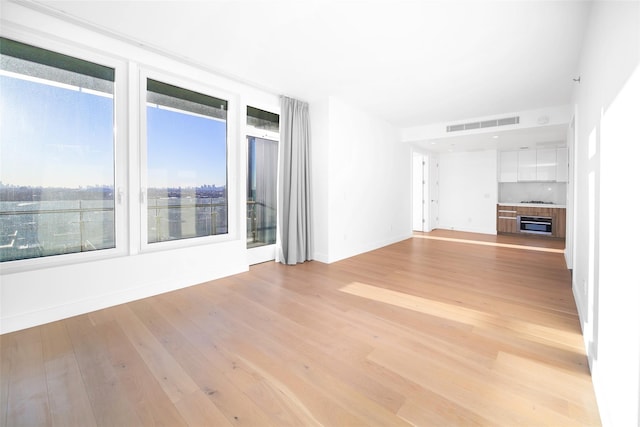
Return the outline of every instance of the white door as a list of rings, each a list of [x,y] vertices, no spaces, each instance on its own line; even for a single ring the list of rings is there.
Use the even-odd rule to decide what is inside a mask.
[[[412,227],[414,231],[424,231],[424,209],[425,205],[424,192],[424,164],[423,155],[417,153],[413,153],[413,165],[412,169],[413,173],[412,186],[413,194],[412,198],[413,202]]]
[[[427,223],[428,227],[425,231],[430,231],[439,227],[439,164],[437,158],[430,156],[428,162],[429,166],[428,180],[427,178],[428,186],[427,199],[429,202],[428,216],[429,220]]]
[[[412,222],[414,231],[430,231],[430,227],[429,216],[430,212],[429,207],[429,157],[418,153],[413,153],[413,165],[412,169],[413,177],[412,181],[413,199],[413,207]]]

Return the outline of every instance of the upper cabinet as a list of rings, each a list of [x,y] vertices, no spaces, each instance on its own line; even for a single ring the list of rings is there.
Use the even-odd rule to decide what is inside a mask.
[[[559,148],[557,149],[556,182],[569,182],[569,167],[568,152],[568,148]]]
[[[518,181],[537,181],[537,161],[536,150],[521,150],[517,152],[518,156]]]
[[[518,151],[505,151],[500,153],[499,162],[499,176],[498,178],[499,182],[518,182]]]
[[[568,182],[568,153],[567,148],[545,148],[543,149],[538,149],[507,151],[499,152],[499,169],[498,182],[539,182],[543,181],[556,182]]]
[[[555,147],[550,149],[540,149],[536,150],[536,159],[537,157],[536,166],[536,181],[556,181],[556,168],[557,160],[556,151]]]

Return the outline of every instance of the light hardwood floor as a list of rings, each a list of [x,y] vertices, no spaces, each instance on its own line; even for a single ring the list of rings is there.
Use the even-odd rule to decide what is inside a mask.
[[[171,426],[288,426],[419,425],[588,426],[600,424],[570,283],[559,241],[436,231],[330,265],[311,261],[294,267],[271,263],[260,264],[243,274],[22,331],[0,336],[1,425],[112,426],[164,425]]]

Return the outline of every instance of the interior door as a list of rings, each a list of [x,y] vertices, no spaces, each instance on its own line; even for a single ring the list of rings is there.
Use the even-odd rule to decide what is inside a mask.
[[[425,231],[430,231],[439,227],[439,166],[438,159],[434,156],[430,156],[429,159],[428,189],[429,211],[428,229]]]
[[[429,198],[428,191],[429,187],[428,183],[429,171],[429,167],[428,156],[418,153],[413,153],[412,174],[412,193],[413,191],[412,203],[413,207],[412,212],[412,229],[415,231],[429,231],[429,206],[428,202]]]
[[[412,182],[412,202],[413,206],[412,215],[412,227],[413,231],[424,231],[424,214],[425,200],[423,196],[424,190],[424,180],[423,155],[414,152],[413,157],[413,162],[412,171],[413,175]]]

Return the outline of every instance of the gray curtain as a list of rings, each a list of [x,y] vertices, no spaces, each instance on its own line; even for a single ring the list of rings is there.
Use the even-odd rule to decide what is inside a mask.
[[[309,121],[308,104],[300,101],[282,96],[281,101],[280,136],[280,197],[278,209],[280,242],[278,259],[281,263],[291,265],[311,259],[312,255],[310,196],[309,165]]]

